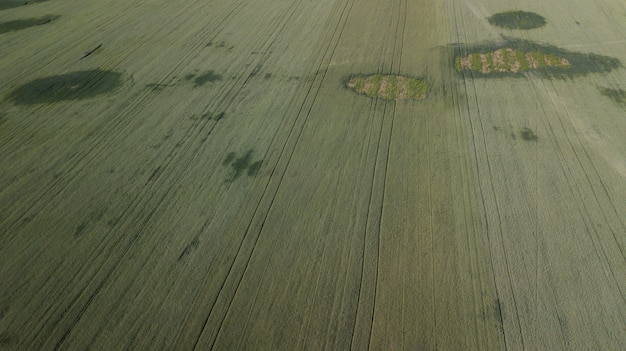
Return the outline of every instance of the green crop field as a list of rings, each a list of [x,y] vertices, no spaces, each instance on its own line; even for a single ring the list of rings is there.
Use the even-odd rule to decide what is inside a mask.
[[[0,350],[622,350],[626,342],[626,12],[623,1],[382,0],[256,1],[0,0]]]

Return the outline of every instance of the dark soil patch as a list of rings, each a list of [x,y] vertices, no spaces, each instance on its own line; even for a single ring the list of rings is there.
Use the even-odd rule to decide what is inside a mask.
[[[0,34],[24,29],[49,23],[59,18],[60,16],[49,15],[44,17],[26,19],[22,20],[18,20],[0,23]]]
[[[535,13],[520,11],[511,11],[494,14],[493,16],[487,18],[489,23],[496,26],[509,29],[518,29],[527,30],[537,28],[545,25],[546,22],[545,18]]]
[[[14,103],[22,105],[29,105],[41,103],[52,103],[67,100],[79,100],[92,97],[112,91],[121,85],[121,73],[101,70],[92,70],[90,71],[82,71],[69,73],[61,75],[37,79],[31,82],[21,86],[11,92],[8,96]]]

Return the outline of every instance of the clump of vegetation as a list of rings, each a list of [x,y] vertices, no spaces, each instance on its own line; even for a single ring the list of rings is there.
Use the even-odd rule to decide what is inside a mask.
[[[30,4],[47,1],[48,0],[31,0],[27,1],[23,0],[0,0],[0,10],[3,10],[18,7],[24,6]]]
[[[523,72],[528,72],[548,78],[571,78],[587,75],[591,73],[607,73],[624,66],[617,58],[590,53],[574,52],[548,44],[503,36],[503,40],[498,42],[485,42],[472,45],[462,44],[452,44],[453,55],[450,64],[454,66],[459,73],[470,71],[492,78],[505,77],[521,77]]]
[[[525,127],[520,133],[523,140],[528,141],[536,141],[538,140],[538,136],[529,128]]]
[[[546,24],[545,18],[535,13],[520,11],[510,11],[508,12],[498,13],[488,18],[488,22],[493,25],[509,29],[518,29],[527,30],[540,27]]]
[[[551,54],[548,54],[538,51],[525,52],[516,48],[510,48],[504,47],[485,52],[477,52],[471,53],[464,57],[455,57],[455,67],[457,71],[466,70],[470,70],[483,73],[504,72],[514,73],[545,68],[568,69],[571,65],[568,59]]]
[[[604,87],[600,87],[599,89],[602,95],[606,96],[612,100],[620,104],[626,105],[626,91],[620,88],[618,89],[613,89]]]
[[[373,98],[381,98],[387,100],[394,100],[413,99],[418,100],[424,97],[428,91],[428,85],[424,79],[416,79],[395,75],[389,75],[373,74],[375,75],[355,76],[348,79],[345,85],[350,89],[360,94]]]
[[[252,177],[256,176],[262,166],[263,160],[252,162],[254,150],[250,149],[243,155],[237,158],[237,154],[233,152],[229,153],[222,163],[223,166],[231,166],[231,172],[230,179],[227,180],[227,182],[232,182],[241,177],[245,173],[248,177]]]
[[[0,34],[24,29],[36,26],[44,25],[56,20],[61,16],[55,15],[47,15],[42,17],[36,18],[31,18],[27,19],[4,22],[0,23]]]
[[[121,73],[117,72],[101,70],[85,71],[73,72],[61,75],[37,79],[21,86],[11,92],[8,97],[17,104],[24,105],[28,105],[42,103],[52,103],[67,100],[79,100],[110,92],[117,88],[122,84]]]
[[[194,87],[198,87],[203,85],[208,82],[212,83],[213,82],[222,80],[222,76],[220,74],[216,73],[212,70],[210,70],[205,73],[197,77],[195,73],[192,73],[185,76],[185,80],[192,80],[193,78],[194,83]]]

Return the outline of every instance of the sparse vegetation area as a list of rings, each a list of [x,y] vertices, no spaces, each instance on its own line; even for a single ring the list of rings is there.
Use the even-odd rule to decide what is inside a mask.
[[[402,76],[374,74],[374,75],[351,77],[345,84],[349,89],[372,98],[381,98],[387,100],[398,100],[411,99],[418,100],[423,98],[428,93],[428,85],[426,81],[422,79],[415,79]]]

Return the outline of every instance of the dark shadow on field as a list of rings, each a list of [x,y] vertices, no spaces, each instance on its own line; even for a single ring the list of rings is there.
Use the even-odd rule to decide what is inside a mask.
[[[88,98],[112,91],[122,85],[120,73],[111,71],[97,70],[73,72],[61,75],[37,79],[21,86],[9,93],[8,98],[18,105],[29,105],[41,103],[52,103],[67,100],[78,100]]]
[[[5,22],[0,23],[0,34],[24,29],[49,23],[61,17],[57,15],[48,15],[38,18],[32,18],[28,19]]]
[[[0,11],[2,10],[14,8],[23,6],[47,1],[48,0],[0,0]]]
[[[569,68],[543,66],[539,68],[515,73],[511,72],[493,72],[485,73],[475,70],[454,68],[459,75],[464,75],[471,74],[471,76],[489,78],[522,77],[529,73],[538,75],[547,78],[571,79],[593,73],[607,73],[624,66],[620,60],[612,57],[589,53],[574,52],[548,44],[513,38],[503,37],[503,40],[499,42],[486,42],[468,45],[458,43],[450,44],[453,54],[448,63],[453,67],[455,66],[455,61],[457,57],[466,57],[471,54],[478,53],[488,53],[496,50],[505,48],[516,49],[529,53],[536,52],[546,55],[552,55],[569,60],[570,66]]]

